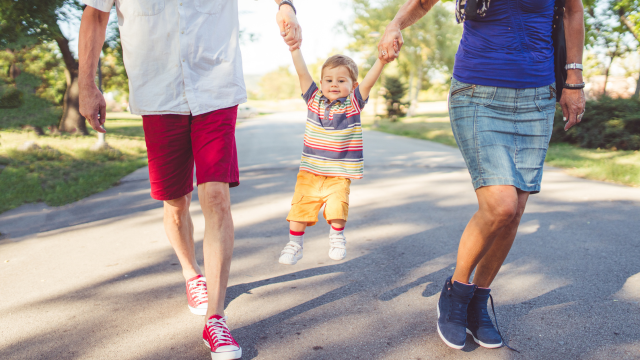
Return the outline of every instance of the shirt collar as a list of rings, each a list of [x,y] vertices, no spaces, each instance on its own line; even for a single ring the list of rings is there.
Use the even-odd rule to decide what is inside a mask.
[[[321,91],[321,94],[320,101],[324,101],[330,104],[331,104],[331,102]],[[346,100],[348,96],[346,97],[341,97],[335,100],[335,101],[339,101],[340,103],[344,103]]]

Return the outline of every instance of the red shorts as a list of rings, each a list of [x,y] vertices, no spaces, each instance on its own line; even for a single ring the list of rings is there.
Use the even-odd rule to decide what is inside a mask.
[[[151,189],[151,197],[157,200],[170,200],[179,198],[193,191],[193,170],[195,161],[197,185],[208,182],[227,182],[231,188],[239,185],[239,174],[235,136],[235,129],[237,114],[237,106],[195,116],[167,114],[161,115],[143,115],[143,125],[147,149]]]

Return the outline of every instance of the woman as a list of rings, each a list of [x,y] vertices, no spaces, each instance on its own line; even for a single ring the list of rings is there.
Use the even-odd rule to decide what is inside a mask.
[[[468,0],[478,2],[478,15],[464,21],[464,31],[456,57],[449,97],[449,108],[453,132],[471,175],[480,209],[473,215],[461,237],[454,275],[446,280],[438,304],[438,332],[443,341],[452,348],[463,349],[468,332],[479,345],[490,348],[502,347],[503,342],[487,311],[490,286],[512,246],[529,194],[539,193],[544,161],[552,130],[556,98],[552,37],[552,21],[555,0]],[[400,49],[394,42],[402,46],[401,30],[413,24],[428,12],[438,0],[410,0],[400,8],[394,19],[387,27],[379,46],[379,57],[389,62],[397,57]],[[567,48],[567,62],[570,68],[582,63],[584,41],[583,8],[580,0],[566,0],[564,20]],[[581,69],[570,70],[560,102],[566,124],[565,131],[580,122],[585,106]],[[473,283],[469,278],[475,269]],[[576,89],[566,89],[573,84]]]

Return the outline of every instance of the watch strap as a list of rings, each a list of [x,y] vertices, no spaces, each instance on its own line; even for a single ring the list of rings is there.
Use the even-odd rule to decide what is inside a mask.
[[[295,15],[296,14],[297,16],[297,12],[295,6],[294,6],[292,1],[288,0],[282,0],[279,5],[279,10],[282,5],[289,5],[293,10]]]
[[[566,70],[583,70],[583,65],[578,63],[568,63],[570,64],[566,64],[565,67]]]

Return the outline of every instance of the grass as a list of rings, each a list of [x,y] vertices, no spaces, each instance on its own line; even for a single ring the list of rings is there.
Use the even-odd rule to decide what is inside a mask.
[[[107,189],[116,184],[122,177],[147,164],[142,124],[141,120],[108,120],[106,141],[112,148],[96,152],[89,149],[96,141],[95,132],[91,131],[92,136],[60,135],[37,136],[33,132],[13,129],[0,131],[0,168],[0,188],[9,190],[0,192],[0,213],[26,203],[43,202],[51,206],[58,206],[70,203]],[[16,148],[27,141],[34,141],[39,148],[28,151],[18,151]]]
[[[595,180],[612,182],[631,186],[640,187],[640,151],[625,151],[586,149],[563,143],[551,143],[546,160],[548,165],[566,169],[567,173],[574,176]],[[396,122],[391,122],[383,119],[374,125],[373,120],[363,121],[363,125],[376,130],[398,135],[438,142],[450,146],[457,146],[451,129],[447,113],[431,114],[409,118],[402,118]]]

